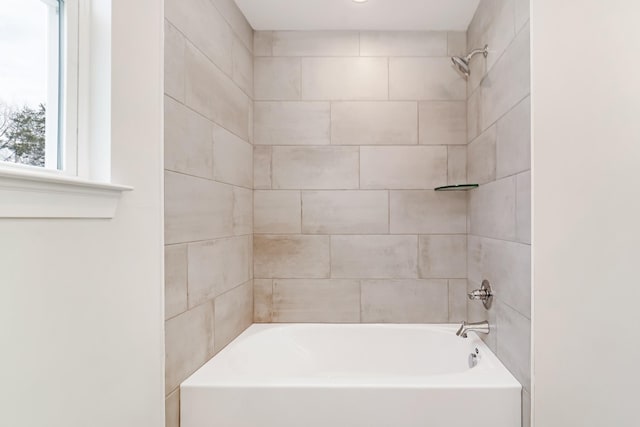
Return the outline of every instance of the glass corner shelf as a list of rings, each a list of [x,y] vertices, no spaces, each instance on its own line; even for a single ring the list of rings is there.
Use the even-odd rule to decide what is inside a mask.
[[[460,184],[456,185],[451,185],[443,186],[435,188],[435,191],[466,191],[474,189],[479,187],[479,185],[477,184]]]

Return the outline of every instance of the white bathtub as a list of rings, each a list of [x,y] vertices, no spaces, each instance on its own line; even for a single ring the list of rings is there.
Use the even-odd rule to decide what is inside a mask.
[[[508,427],[518,427],[521,423],[521,386],[479,338],[471,332],[466,340],[455,336],[456,325],[399,325],[257,324],[252,326],[181,384],[181,427]],[[469,368],[469,357],[477,348],[477,366]]]

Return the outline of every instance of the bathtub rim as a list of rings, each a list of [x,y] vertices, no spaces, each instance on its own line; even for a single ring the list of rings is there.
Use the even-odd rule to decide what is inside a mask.
[[[451,334],[455,336],[459,324],[395,324],[369,323],[365,324],[353,323],[261,323],[253,324],[181,383],[180,389],[195,388],[298,388],[302,389],[317,388],[404,389],[467,389],[471,388],[492,389],[522,389],[522,386],[477,334],[469,332],[468,345],[479,350],[482,358],[480,363],[475,368],[460,372],[431,375],[399,376],[389,375],[371,376],[338,377],[330,378],[300,375],[294,376],[274,376],[273,374],[247,377],[230,375],[212,378],[209,371],[216,368],[216,361],[229,357],[229,353],[235,351],[238,344],[256,334],[266,331],[279,329],[312,327],[325,328],[371,328],[427,330],[433,332]]]

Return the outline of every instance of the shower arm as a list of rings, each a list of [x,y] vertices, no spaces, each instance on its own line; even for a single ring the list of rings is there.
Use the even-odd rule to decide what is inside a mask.
[[[484,48],[480,49],[475,49],[470,52],[465,58],[466,61],[470,61],[472,57],[476,55],[477,54],[484,54],[482,55],[486,58],[488,55],[488,45],[485,45]]]

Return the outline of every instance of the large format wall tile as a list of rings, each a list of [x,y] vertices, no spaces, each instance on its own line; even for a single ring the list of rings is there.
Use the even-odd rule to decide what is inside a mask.
[[[359,147],[289,147],[275,146],[272,153],[272,188],[277,189],[353,189],[358,188],[359,179],[358,175]]]
[[[213,0],[213,2],[219,11],[246,47],[251,51],[253,30],[243,14],[236,4],[234,0]]]
[[[253,321],[257,323],[269,323],[272,321],[273,303],[273,279],[253,279],[254,289],[253,291],[254,295],[254,308]]]
[[[165,289],[166,427],[179,427],[179,384],[201,366],[252,322],[253,312],[253,146],[253,31],[233,0],[168,0],[166,5],[165,40],[165,224]],[[256,156],[264,170],[257,177],[258,185],[270,186],[270,146],[268,151],[258,152]]]
[[[448,319],[448,287],[447,280],[365,280],[361,282],[362,290],[362,322],[377,323],[446,323]]]
[[[419,275],[423,278],[466,278],[467,274],[467,235],[430,235],[419,237]]]
[[[254,146],[253,151],[253,179],[254,189],[267,189],[271,188],[271,172],[272,150],[272,146]]]
[[[467,302],[468,298],[467,293],[467,288],[468,284],[466,279],[448,279],[449,293],[449,323],[459,323],[467,319]]]
[[[360,55],[365,56],[417,56],[421,57],[438,56],[447,56],[447,33],[435,31],[366,31],[361,33],[360,38]]]
[[[529,20],[530,14],[530,0],[515,0],[515,29],[517,33]]]
[[[186,104],[191,108],[242,138],[247,140],[249,136],[249,119],[251,107],[251,100],[228,76],[223,73],[198,50],[191,44],[187,42],[186,59]]]
[[[447,162],[447,181],[448,185],[454,185],[468,183],[467,174],[467,146],[447,146],[447,153],[448,157]]]
[[[167,0],[165,6],[165,14],[167,19],[182,31],[191,42],[225,73],[230,76],[232,72],[232,47],[233,33],[230,27],[211,2],[199,0]]]
[[[301,234],[301,197],[299,191],[260,191],[256,190],[254,193],[254,233],[259,234]]]
[[[360,321],[360,283],[356,280],[305,280],[280,279],[274,280],[273,289],[273,322],[349,322],[356,323]]]
[[[254,59],[254,98],[256,101],[261,100],[299,100],[301,96],[301,60],[298,58],[263,58],[258,57]]]
[[[388,233],[388,192],[384,191],[304,191],[302,195],[302,232],[306,234],[377,234]]]
[[[254,31],[253,40],[253,53],[255,57],[272,56],[273,35],[273,31]]]
[[[492,126],[471,142],[468,146],[467,177],[471,183],[483,184],[496,180],[496,127]]]
[[[253,97],[253,57],[251,53],[238,37],[234,37],[233,41],[232,64],[233,68],[232,73],[232,79],[245,93],[251,97]]]
[[[253,149],[251,145],[219,126],[215,126],[213,132],[213,162],[214,180],[248,188],[252,188],[253,174]]]
[[[470,24],[468,32],[470,39],[474,41],[474,45],[468,47],[473,48],[480,48],[485,45],[489,45],[489,54],[486,59],[478,56],[478,60],[482,59],[483,65],[482,72],[473,78],[473,88],[475,89],[477,80],[481,79],[484,74],[491,69],[503,54],[505,50],[511,43],[515,35],[515,28],[514,23],[515,14],[513,0],[491,0],[478,9],[477,18]]]
[[[516,232],[518,241],[530,244],[531,242],[531,188],[531,171],[520,174],[516,177],[517,181],[516,194]]]
[[[165,140],[164,147],[165,169],[206,178],[213,178],[213,141],[212,134],[214,125],[206,118],[169,97],[165,95]]]
[[[219,351],[252,324],[253,316],[253,286],[252,281],[248,281],[243,284],[232,289],[216,298],[215,303],[215,352]]]
[[[419,105],[419,138],[420,144],[441,145],[462,145],[467,144],[467,124],[466,101],[435,101],[433,102],[421,102]]]
[[[468,135],[468,179],[484,184],[469,193],[468,291],[479,287],[483,278],[490,281],[497,297],[491,310],[487,311],[476,301],[468,301],[468,321],[489,320],[492,332],[483,338],[507,367],[523,385],[523,413],[530,408],[530,373],[531,259],[530,235],[531,207],[530,199],[531,137],[530,97],[529,8],[529,0],[492,0],[482,1],[467,31],[469,49],[489,45],[489,53],[486,59],[480,56],[474,58],[468,83],[467,121]],[[523,427],[528,425],[527,415],[523,414]]]
[[[180,393],[179,389],[169,394],[165,401],[165,427],[179,427],[180,423]]]
[[[481,104],[481,90],[478,90],[468,97],[467,102],[467,143],[473,140],[481,133],[481,121],[480,117],[481,109],[480,102]]]
[[[168,319],[187,310],[187,245],[171,245],[165,247],[165,319]]]
[[[407,191],[391,191],[390,196],[390,233],[395,234],[464,234],[467,230],[467,201],[466,194],[461,192],[435,192],[431,190],[422,191],[414,190]]]
[[[467,48],[467,31],[449,31],[447,34],[448,56],[463,56],[468,53]]]
[[[214,355],[214,306],[212,301],[165,321],[165,392],[169,393],[178,387],[180,383]]]
[[[447,56],[440,58],[389,58],[389,97],[393,100],[453,100],[462,101],[466,100],[466,81],[452,69],[450,60]]]
[[[531,246],[519,243],[473,236],[468,237],[468,276],[470,281],[478,285],[485,279],[490,281],[494,290],[499,293],[501,301],[509,305],[527,317],[531,317]]]
[[[227,185],[203,179],[171,172],[165,172],[165,244],[204,240],[233,235],[233,213],[234,207],[232,187]]]
[[[531,117],[530,98],[528,97],[522,101],[501,119],[497,123],[497,153],[496,173],[498,178],[507,176],[529,170],[531,167]]]
[[[469,215],[470,223],[470,234],[507,240],[515,240],[516,234],[516,181],[515,177],[509,177],[486,184],[475,190],[470,193]]]
[[[232,228],[234,236],[249,235],[253,233],[253,191],[248,188],[233,186],[233,224]]]
[[[271,33],[272,53],[273,56],[312,57],[318,56],[320,57],[359,56],[359,33],[355,31],[275,31]]]
[[[452,70],[448,56],[466,53],[467,41],[465,32],[420,33],[362,32],[358,48],[355,33],[287,32],[266,31],[254,33],[256,103],[254,163],[255,213],[254,318],[258,321],[418,321],[440,322],[466,319],[466,246],[468,193],[435,193],[434,186],[467,182],[467,120],[472,116],[477,122],[474,138],[480,133],[482,116],[481,91],[477,92],[472,112],[467,111],[466,82]],[[369,293],[360,292],[360,281],[370,282]],[[495,176],[495,143],[493,167]]]
[[[416,236],[331,236],[331,276],[338,278],[414,278],[418,277],[417,266],[417,248],[418,244]]]
[[[260,145],[322,145],[330,143],[330,104],[326,102],[255,102],[254,118],[255,128],[254,143]]]
[[[497,355],[506,366],[523,386],[525,390],[531,390],[531,366],[530,362],[531,342],[531,321],[505,304],[499,304],[496,308],[498,325],[499,325],[497,341]]]
[[[328,278],[330,274],[330,247],[329,236],[254,235],[254,277],[259,278]]]
[[[251,244],[249,236],[236,237],[189,244],[188,271],[189,307],[196,306],[225,292],[249,280],[250,276]]]
[[[482,110],[481,119],[482,129],[485,129],[506,113],[515,105],[529,94],[530,90],[530,41],[528,25],[522,30],[488,74],[481,84],[482,94],[481,102]]]
[[[388,145],[399,144],[404,145],[417,144],[418,139],[417,118],[417,106],[415,102],[334,102],[331,106],[331,143],[338,145]]]
[[[414,147],[361,147],[360,162],[361,167],[360,174],[360,188],[377,189],[430,189],[447,184],[447,148],[440,146],[416,146]]]
[[[386,100],[388,96],[388,67],[387,58],[363,58],[302,58],[302,98],[306,100]]]
[[[165,48],[164,63],[164,90],[166,94],[179,101],[184,103],[185,93],[185,55],[186,43],[184,37],[175,26],[165,20],[165,37],[164,44]]]

